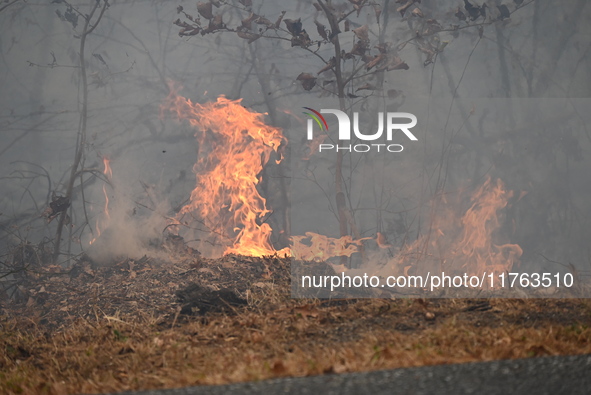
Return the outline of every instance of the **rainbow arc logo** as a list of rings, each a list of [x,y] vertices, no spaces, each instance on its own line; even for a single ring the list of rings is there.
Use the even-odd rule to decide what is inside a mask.
[[[302,107],[311,112],[304,112],[302,113],[309,116],[313,119],[308,120],[308,140],[313,140],[313,133],[311,125],[312,120],[316,122],[322,131],[328,131],[328,125],[325,119],[321,114],[321,113],[311,108],[307,107]]]

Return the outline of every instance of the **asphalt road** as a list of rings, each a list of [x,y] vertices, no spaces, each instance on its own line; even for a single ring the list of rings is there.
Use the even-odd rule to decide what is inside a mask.
[[[591,394],[591,355],[532,358],[528,359],[434,366],[359,373],[326,375],[300,378],[287,378],[219,386],[204,386],[165,390],[158,390],[124,393],[138,395],[210,395],[233,394],[243,395],[266,394],[299,394],[346,395],[369,394],[374,395],[389,394],[434,394],[441,395],[472,394],[533,394],[537,395],[576,394]]]

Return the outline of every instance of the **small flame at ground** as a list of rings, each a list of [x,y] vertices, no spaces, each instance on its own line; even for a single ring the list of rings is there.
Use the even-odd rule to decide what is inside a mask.
[[[105,200],[105,202],[102,215],[104,216],[104,222],[101,221],[100,216],[96,221],[95,226],[96,232],[96,236],[88,243],[91,245],[99,238],[101,234],[103,229],[107,226],[110,220],[109,203],[109,199],[106,188],[106,183],[104,183],[102,187],[103,192]],[[103,173],[109,182],[112,178],[113,173],[110,164],[110,159],[106,157],[102,157],[104,169]]]
[[[353,254],[359,251],[359,247],[361,247],[363,240],[367,240],[372,238],[363,238],[355,241],[351,236],[344,236],[338,239],[332,238],[311,232],[306,232],[304,236],[292,236],[292,253],[294,258],[302,260],[313,261],[325,261],[331,258],[344,256],[349,257]]]

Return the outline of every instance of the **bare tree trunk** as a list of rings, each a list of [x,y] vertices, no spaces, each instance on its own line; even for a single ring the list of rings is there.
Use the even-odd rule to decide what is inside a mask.
[[[337,87],[337,94],[339,98],[339,104],[341,112],[346,110],[345,97],[345,82],[343,79],[341,65],[341,50],[339,37],[338,35],[340,31],[337,18],[334,13],[330,10],[322,0],[318,0],[318,3],[322,8],[328,19],[331,29],[331,34],[335,55],[335,64],[334,69]],[[349,235],[347,220],[347,211],[345,194],[343,188],[343,176],[342,172],[343,166],[343,153],[337,149],[337,153],[335,175],[335,182],[336,204],[338,216],[340,238]],[[344,265],[347,261],[347,257],[343,256],[340,260]]]
[[[96,27],[100,22],[105,11],[109,4],[107,1],[103,1],[103,6],[95,24],[91,26],[91,21],[101,2],[96,0],[89,15],[86,16],[85,21],[84,28],[80,38],[79,60],[83,95],[79,126],[75,156],[67,186],[66,195],[67,202],[71,204],[73,188],[78,175],[80,164],[82,162],[86,141],[86,136],[88,109],[88,88],[85,59],[85,50],[86,38]],[[53,256],[53,262],[56,263],[59,257],[62,234],[67,214],[67,210],[63,210],[59,217],[55,240],[55,244]]]

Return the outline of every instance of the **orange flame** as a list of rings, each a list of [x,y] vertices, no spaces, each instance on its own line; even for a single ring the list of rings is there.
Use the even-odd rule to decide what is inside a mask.
[[[499,179],[493,184],[489,177],[485,182],[472,196],[472,205],[462,217],[463,231],[461,240],[457,243],[456,253],[460,252],[466,258],[463,266],[474,274],[479,275],[485,272],[499,274],[512,269],[513,265],[523,253],[522,249],[516,244],[507,244],[499,246],[493,244],[493,233],[500,228],[498,216],[499,211],[505,208],[509,199],[513,196],[513,192],[505,190],[503,182]]]
[[[279,129],[266,125],[263,121],[263,115],[250,111],[240,104],[241,100],[231,100],[221,97],[214,103],[199,104],[177,95],[174,88],[161,109],[176,113],[179,119],[185,119],[198,130],[195,134],[199,142],[200,157],[193,169],[196,176],[197,185],[191,194],[190,202],[182,208],[177,217],[179,221],[185,214],[197,212],[208,228],[215,233],[227,235],[232,239],[232,246],[226,246],[224,254],[230,253],[254,256],[272,255],[278,252],[272,246],[270,240],[272,228],[261,220],[270,212],[266,206],[266,201],[257,190],[257,186],[261,180],[259,174],[272,155],[286,140]],[[279,252],[288,253],[287,249]]]
[[[110,182],[111,179],[113,174],[110,165],[110,159],[106,157],[103,157],[104,170],[103,173]],[[110,219],[109,204],[109,200],[108,195],[106,189],[106,184],[103,184],[103,192],[105,199],[104,213],[107,220],[108,222]]]
[[[292,253],[294,258],[302,260],[313,261],[325,261],[331,258],[341,256],[349,257],[353,254],[359,251],[358,247],[362,246],[362,241],[371,238],[363,238],[355,240],[350,236],[344,236],[338,239],[328,237],[311,232],[306,232],[304,236],[292,236]]]
[[[404,248],[399,255],[398,264],[404,268],[404,273],[408,274],[409,270],[416,272],[425,272],[436,269],[448,272],[464,272],[470,275],[499,274],[511,270],[523,252],[520,246],[515,244],[496,245],[494,241],[498,236],[497,232],[501,226],[499,216],[514,193],[505,189],[503,182],[499,179],[493,183],[489,177],[471,196],[471,206],[460,219],[450,211],[433,219],[432,232]]]
[[[109,203],[109,199],[106,188],[106,184],[103,184],[102,188],[105,199],[105,205],[104,203],[103,214],[107,224],[110,220]],[[107,156],[102,158],[104,167],[103,173],[110,182],[113,174],[110,164],[110,160]],[[98,217],[95,224],[96,236],[88,243],[91,245],[99,238],[102,232],[102,228],[105,226],[101,226],[101,221]]]
[[[365,237],[355,241],[349,235],[336,239],[309,232],[302,236],[293,236],[291,249],[275,250],[270,241],[272,229],[263,219],[271,212],[256,186],[261,182],[260,174],[274,153],[281,159],[279,148],[287,142],[280,129],[265,125],[263,115],[249,110],[241,105],[241,100],[230,100],[222,96],[213,103],[198,104],[177,94],[178,88],[171,87],[171,92],[160,109],[176,114],[179,120],[186,120],[197,130],[195,135],[199,143],[198,161],[193,168],[196,178],[196,185],[191,194],[190,202],[183,207],[175,218],[175,224],[180,225],[187,215],[197,215],[197,220],[205,224],[210,233],[224,236],[224,254],[230,253],[253,256],[271,255],[281,253],[303,260],[325,261],[336,256],[350,257],[361,250]],[[472,196],[470,207],[461,218],[451,214],[434,218],[429,234],[402,249],[395,260],[395,268],[404,268],[405,275],[412,267],[414,271],[432,269],[429,265],[448,271],[463,271],[473,275],[485,272],[501,273],[512,268],[522,254],[521,247],[513,244],[495,245],[492,241],[500,227],[499,214],[513,194],[505,189],[501,179],[493,183],[488,179]],[[385,235],[378,233],[375,240],[379,248],[391,251]]]

